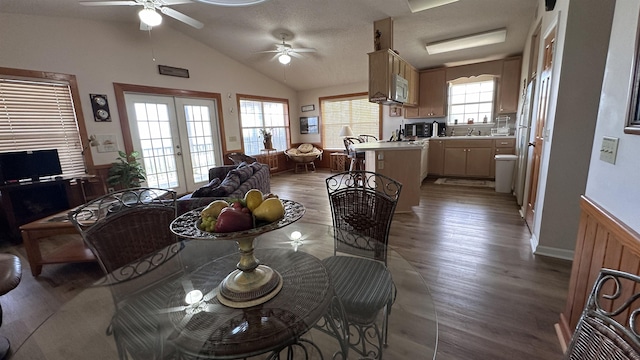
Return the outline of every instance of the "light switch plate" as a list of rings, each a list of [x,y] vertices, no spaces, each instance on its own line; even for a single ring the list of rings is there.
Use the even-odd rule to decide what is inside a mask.
[[[602,142],[600,153],[600,160],[613,164],[615,164],[617,153],[619,138],[604,136]]]

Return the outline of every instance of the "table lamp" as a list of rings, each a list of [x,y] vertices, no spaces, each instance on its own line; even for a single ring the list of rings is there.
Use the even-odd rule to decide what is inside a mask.
[[[347,137],[354,136],[353,132],[349,125],[344,125],[341,129],[339,133],[339,136],[342,137]]]

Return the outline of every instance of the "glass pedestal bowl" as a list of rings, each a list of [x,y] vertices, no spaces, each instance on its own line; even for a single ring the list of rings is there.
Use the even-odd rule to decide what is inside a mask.
[[[278,272],[268,266],[261,264],[254,254],[254,244],[258,235],[284,227],[300,219],[306,213],[303,205],[294,201],[281,199],[285,210],[284,217],[280,220],[243,231],[224,233],[207,232],[199,229],[200,213],[203,208],[192,210],[181,215],[174,220],[170,226],[171,231],[179,237],[198,240],[234,240],[238,245],[240,260],[237,265],[237,269],[231,272],[219,285],[217,296],[219,301],[224,305],[235,308],[245,308],[261,304],[276,296],[282,287],[282,277]]]

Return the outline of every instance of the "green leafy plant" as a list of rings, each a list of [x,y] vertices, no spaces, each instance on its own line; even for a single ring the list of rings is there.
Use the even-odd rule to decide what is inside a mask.
[[[124,151],[119,151],[119,156],[116,162],[113,162],[111,168],[109,169],[108,176],[106,180],[109,185],[114,186],[119,186],[123,188],[127,188],[140,187],[142,181],[146,180],[146,174],[142,164],[138,162],[140,155],[136,150],[127,155]]]

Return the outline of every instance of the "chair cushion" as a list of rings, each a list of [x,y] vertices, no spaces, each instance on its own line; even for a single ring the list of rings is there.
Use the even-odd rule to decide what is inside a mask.
[[[297,148],[299,152],[303,153],[307,153],[312,151],[314,148],[312,144],[304,143],[306,144],[302,144]]]
[[[367,324],[374,321],[379,311],[386,305],[390,306],[393,302],[394,286],[390,272],[382,263],[364,258],[345,256],[333,256],[322,260],[329,273],[336,293],[340,299],[350,320],[362,324]]]
[[[21,263],[18,257],[12,254],[4,253],[0,253],[0,295],[3,295],[15,288],[19,283],[21,279]],[[0,312],[1,315],[1,309]]]

